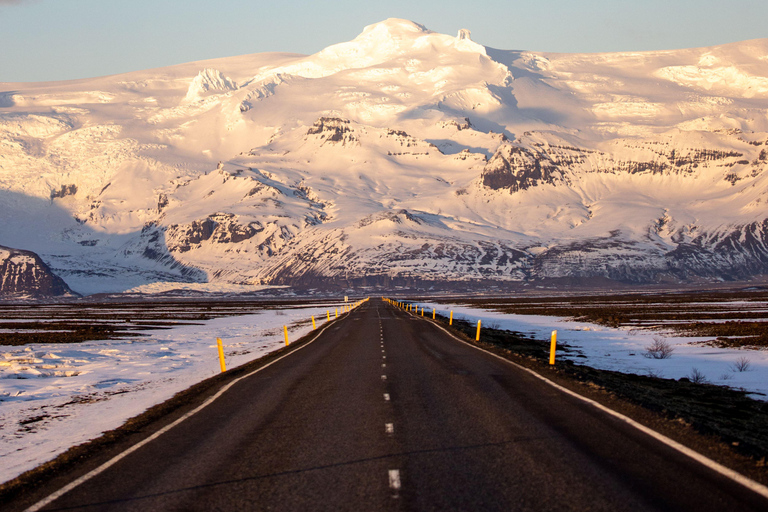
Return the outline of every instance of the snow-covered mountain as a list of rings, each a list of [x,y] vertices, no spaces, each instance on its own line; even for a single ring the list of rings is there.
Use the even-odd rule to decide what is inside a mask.
[[[637,283],[750,278],[768,271],[768,39],[686,50],[599,54],[558,54],[493,49],[473,42],[465,29],[456,37],[435,33],[410,21],[391,19],[365,28],[357,38],[311,55],[263,53],[66,83],[0,83],[0,244],[34,250],[79,292],[116,291],[156,281],[219,282],[310,286],[492,280],[498,282],[600,276]]]

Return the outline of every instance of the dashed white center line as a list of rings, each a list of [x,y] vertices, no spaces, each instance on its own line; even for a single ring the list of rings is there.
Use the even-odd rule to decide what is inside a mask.
[[[395,469],[392,469],[388,471],[389,477],[389,485],[391,489],[395,491],[399,491],[401,487],[401,483],[399,470]]]
[[[386,367],[386,363],[382,363],[382,368],[385,368]]]
[[[384,400],[386,401],[390,401],[390,395],[388,393],[384,393]]]
[[[387,380],[387,376],[386,375],[382,375],[381,378],[382,381]]]
[[[386,423],[385,426],[385,432],[388,434],[393,434],[394,432],[394,427],[393,423]]]

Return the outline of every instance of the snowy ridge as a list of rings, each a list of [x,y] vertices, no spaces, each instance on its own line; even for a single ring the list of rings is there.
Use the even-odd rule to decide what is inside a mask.
[[[189,103],[200,100],[205,93],[212,91],[220,91],[224,92],[238,89],[236,84],[226,77],[219,71],[215,69],[207,68],[199,73],[193,80],[182,103]]]
[[[473,42],[467,29],[454,38],[405,20],[392,19],[366,27],[356,39],[328,47],[315,55],[256,54],[66,83],[0,84],[0,243],[35,251],[78,292],[118,291],[163,281],[313,286],[489,280],[512,282],[531,279],[604,277],[637,283],[743,279],[768,272],[768,214],[766,210],[768,151],[768,39],[698,49],[600,54],[555,54],[493,49]]]

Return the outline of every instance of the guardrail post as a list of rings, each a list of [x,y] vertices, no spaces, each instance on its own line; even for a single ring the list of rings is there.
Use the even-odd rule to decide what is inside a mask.
[[[225,359],[224,354],[222,342],[221,338],[217,338],[217,345],[221,371],[222,373],[226,371]]]
[[[557,331],[553,329],[551,336],[551,340],[550,353],[549,364],[554,366],[555,362],[556,347],[557,339]]]

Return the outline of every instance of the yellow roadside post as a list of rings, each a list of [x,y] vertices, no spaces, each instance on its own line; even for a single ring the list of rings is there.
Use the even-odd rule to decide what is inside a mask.
[[[449,325],[452,325],[453,315],[453,311],[450,311]]]
[[[338,318],[338,308],[335,308],[335,317]]]
[[[436,312],[435,308],[433,308],[433,312],[432,319],[436,319]]]
[[[481,325],[481,320],[478,320],[477,327],[476,341],[479,341],[480,337]]]
[[[421,311],[421,315],[423,318],[424,314],[424,308],[422,305]]]
[[[311,316],[313,328],[314,331],[316,329],[316,325],[315,318],[314,316]]]
[[[327,320],[330,321],[330,314],[328,309],[327,312]]]
[[[553,329],[551,336],[550,356],[549,363],[550,365],[554,365],[555,363],[556,346],[557,340],[557,331]]]
[[[225,360],[223,349],[222,340],[219,338],[217,338],[218,353],[220,362],[221,372],[225,372],[226,371]]]
[[[285,345],[287,346],[289,345],[289,341],[287,329],[287,326],[284,326],[284,327]]]

